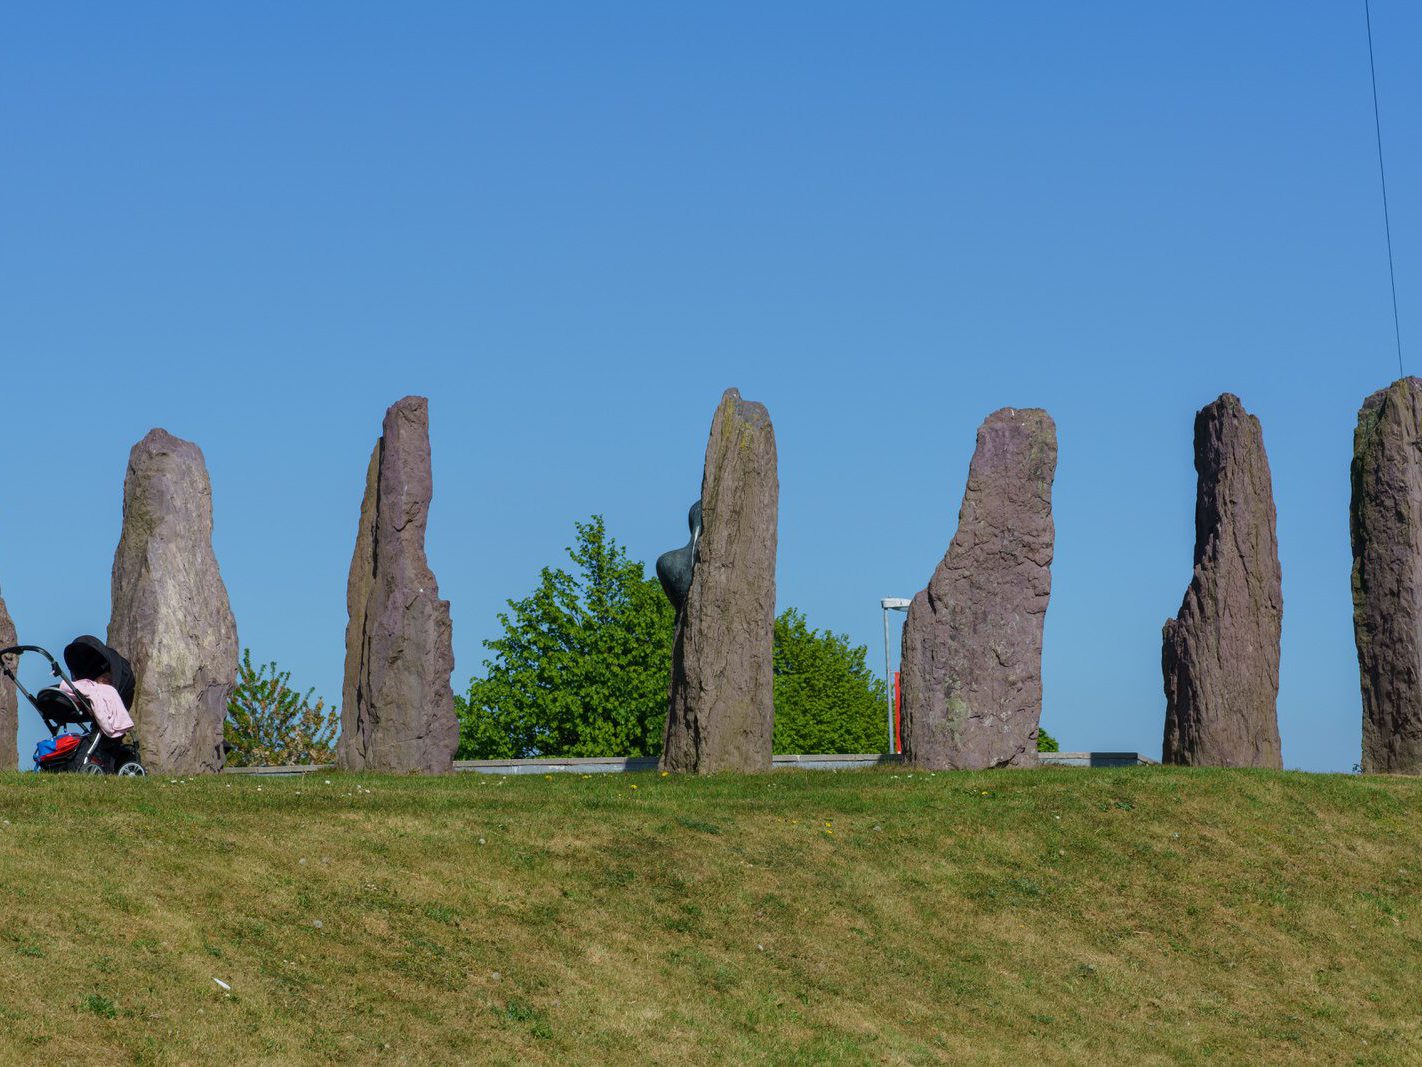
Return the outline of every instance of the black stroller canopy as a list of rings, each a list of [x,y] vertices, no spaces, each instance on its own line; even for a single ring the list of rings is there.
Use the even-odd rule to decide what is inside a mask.
[[[104,673],[108,673],[126,708],[131,710],[135,691],[135,678],[131,665],[122,655],[93,636],[85,635],[77,638],[63,650],[63,658],[73,678],[95,680]]]

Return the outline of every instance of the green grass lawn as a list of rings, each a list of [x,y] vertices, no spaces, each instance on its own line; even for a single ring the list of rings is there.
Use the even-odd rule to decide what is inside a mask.
[[[1422,1061],[1422,780],[1135,768],[940,774],[876,771],[691,779],[653,775],[403,778],[342,776],[123,780],[0,775],[0,1061],[133,1062],[805,1062],[1384,1062]]]

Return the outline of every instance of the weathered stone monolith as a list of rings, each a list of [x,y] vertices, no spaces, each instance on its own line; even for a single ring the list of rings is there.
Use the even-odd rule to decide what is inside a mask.
[[[142,760],[152,773],[186,774],[219,771],[224,763],[223,724],[236,675],[239,646],[236,627],[212,545],[212,493],[203,455],[197,445],[155,428],[132,448],[125,479],[122,532],[113,563],[111,616],[106,642],[132,662],[137,679],[133,711]]]
[[[459,734],[450,680],[453,664],[449,602],[442,600],[426,556],[425,539],[432,487],[427,398],[408,396],[389,408],[370,460],[355,549],[348,578],[348,621],[339,762],[347,769],[405,773],[443,773],[451,771]]]
[[[702,535],[694,541],[695,560],[690,588],[679,616],[674,646],[668,714],[661,765],[665,770],[701,773],[769,771],[771,763],[774,721],[772,659],[775,604],[778,492],[776,441],[765,406],[742,400],[736,389],[727,389],[716,411],[706,451],[701,500]]]
[[[1351,529],[1353,558],[1352,581],[1355,638],[1360,669],[1363,715],[1361,768],[1364,772],[1422,774],[1422,378],[1407,377],[1368,397],[1358,414],[1352,465]]]
[[[1050,592],[1054,539],[1051,493],[1057,455],[1055,425],[1045,410],[1004,408],[990,415],[979,428],[955,535],[928,586],[912,600],[904,628],[901,666],[904,756],[911,764],[927,769],[971,769],[1035,766],[1042,697],[1041,662],[1043,628]]]
[[[0,771],[17,769],[18,764],[17,737],[17,693],[14,683],[6,676],[0,673]],[[16,630],[2,596],[0,598],[0,648],[11,647],[17,643]],[[17,660],[12,657],[10,663],[12,671],[17,665]]]
[[[1164,624],[1162,661],[1167,704],[1162,759],[1167,763],[1205,766],[1282,768],[1276,707],[1279,679],[1282,594],[1271,477],[1258,418],[1247,413],[1236,396],[1226,393],[1197,413],[1194,428],[1195,467],[1198,475],[1193,576],[1177,616]]]

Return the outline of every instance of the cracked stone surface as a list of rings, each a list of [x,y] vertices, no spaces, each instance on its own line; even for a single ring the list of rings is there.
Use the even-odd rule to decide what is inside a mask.
[[[1198,474],[1194,571],[1178,614],[1164,624],[1162,662],[1167,703],[1162,759],[1166,763],[1206,766],[1282,768],[1282,759],[1276,710],[1283,603],[1271,477],[1259,420],[1247,412],[1236,396],[1226,393],[1197,413],[1194,429],[1195,466]]]
[[[450,680],[454,664],[449,603],[439,598],[438,584],[426,558],[425,537],[432,482],[427,399],[407,396],[389,408],[369,464],[356,544],[349,574],[345,673],[338,760],[346,769],[406,773],[445,773],[451,771],[459,734]]]
[[[901,669],[904,758],[924,769],[979,769],[1035,765],[1042,696],[1041,661],[1043,627],[1050,594],[1054,538],[1051,497],[1057,454],[1055,425],[1045,410],[1004,408],[990,415],[979,428],[955,535],[926,588],[913,598],[904,627]]]
[[[677,622],[667,721],[661,765],[666,770],[700,773],[769,771],[771,765],[774,719],[772,662],[778,510],[778,479],[775,434],[764,405],[743,400],[736,389],[727,389],[716,409],[706,451],[701,500],[702,535],[694,541],[695,560],[691,585]]]
[[[1355,634],[1363,704],[1362,771],[1370,773],[1422,774],[1422,379],[1408,376],[1369,396],[1360,410],[1355,431],[1350,514],[1353,558],[1352,579]]]
[[[223,724],[237,672],[238,634],[212,544],[212,493],[203,454],[197,445],[155,428],[132,448],[125,478],[122,532],[113,563],[111,613],[106,642],[131,661],[137,678],[133,714],[143,764],[154,773],[187,774],[219,771],[223,765]]]
[[[0,771],[18,769],[17,733],[18,712],[16,687],[9,678],[0,673]],[[16,630],[2,596],[0,598],[0,647],[11,647],[17,643]],[[12,656],[10,660],[11,670],[15,669],[17,662]]]

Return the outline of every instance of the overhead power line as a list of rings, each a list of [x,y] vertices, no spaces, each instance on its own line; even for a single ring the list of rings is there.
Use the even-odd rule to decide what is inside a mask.
[[[1375,123],[1375,128],[1384,218],[1397,355],[1400,376],[1404,376],[1396,286],[1394,259],[1392,245],[1379,108],[1373,41],[1371,27],[1370,0],[1364,0]]]

